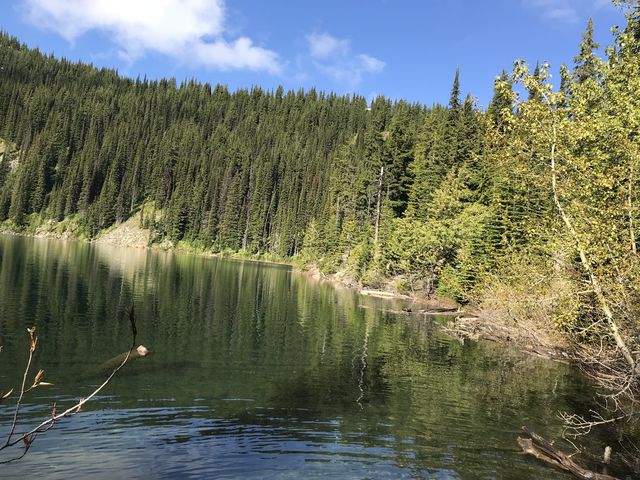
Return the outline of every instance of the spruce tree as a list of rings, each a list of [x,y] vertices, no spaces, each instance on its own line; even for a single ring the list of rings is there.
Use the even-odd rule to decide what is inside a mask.
[[[458,111],[461,105],[460,100],[460,85],[459,72],[459,68],[457,68],[455,74],[450,96],[449,104],[449,108],[453,111]]]
[[[583,34],[583,38],[580,44],[580,49],[579,53],[574,59],[575,65],[573,75],[575,79],[578,83],[583,83],[588,79],[599,80],[601,76],[600,67],[601,62],[594,52],[599,48],[599,44],[594,40],[593,19],[589,18],[586,31]]]
[[[487,113],[497,127],[503,124],[504,115],[510,113],[513,107],[512,102],[512,90],[511,79],[507,72],[503,70],[500,76],[495,79],[494,84],[493,96],[487,109]]]

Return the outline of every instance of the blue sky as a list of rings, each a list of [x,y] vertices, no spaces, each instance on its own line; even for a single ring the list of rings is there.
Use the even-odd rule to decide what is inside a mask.
[[[355,92],[371,98],[378,94],[422,103],[447,102],[455,69],[460,67],[462,91],[473,93],[482,109],[491,98],[493,80],[503,68],[509,70],[515,58],[523,58],[532,63],[548,61],[555,70],[561,63],[571,63],[589,16],[594,18],[597,39],[604,46],[611,43],[610,26],[624,24],[624,15],[607,0],[328,0],[313,2],[297,0],[6,0],[0,3],[0,28],[46,53],[118,69],[121,74],[154,78],[175,77],[179,80],[195,78],[203,82],[226,84],[232,89],[257,85],[270,90],[281,84],[287,89],[316,88],[340,93]]]

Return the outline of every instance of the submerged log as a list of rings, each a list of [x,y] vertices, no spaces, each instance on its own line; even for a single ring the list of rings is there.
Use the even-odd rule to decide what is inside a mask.
[[[539,459],[556,467],[569,472],[578,478],[585,480],[618,480],[616,477],[591,471],[580,466],[571,458],[571,455],[565,453],[556,448],[552,443],[539,435],[531,431],[526,426],[522,429],[532,438],[524,438],[518,437],[517,442],[525,454],[529,454]]]
[[[124,352],[119,355],[114,357],[100,365],[99,371],[108,370],[115,368],[123,362],[129,352]],[[143,345],[139,345],[138,347],[130,351],[130,355],[127,362],[143,357],[149,354],[149,350]]]

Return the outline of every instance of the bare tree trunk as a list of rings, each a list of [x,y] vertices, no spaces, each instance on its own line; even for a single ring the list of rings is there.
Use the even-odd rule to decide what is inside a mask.
[[[633,159],[630,166],[629,180],[628,193],[628,200],[627,198],[628,206],[629,228],[631,247],[632,252],[635,256],[637,253],[637,251],[633,218],[633,204],[632,200],[633,196],[634,166]]]
[[[634,371],[636,370],[636,363],[620,331],[608,302],[605,296],[601,285],[598,279],[594,273],[587,257],[586,252],[570,219],[564,210],[559,198],[557,182],[556,155],[557,143],[556,145],[557,131],[555,123],[553,126],[553,140],[551,148],[551,160],[552,183],[553,195],[555,204],[564,223],[576,244],[582,265],[588,276],[601,309],[605,316],[609,330],[627,362]]]

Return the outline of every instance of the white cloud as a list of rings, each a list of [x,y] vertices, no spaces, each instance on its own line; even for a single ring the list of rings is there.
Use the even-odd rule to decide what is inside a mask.
[[[362,82],[364,75],[382,72],[385,66],[385,62],[372,56],[363,53],[353,54],[350,40],[337,38],[327,33],[313,33],[306,36],[310,55],[317,70],[337,83],[344,84],[354,87]]]
[[[541,16],[549,20],[561,21],[568,23],[576,23],[583,20],[594,10],[612,5],[609,0],[522,0],[523,6],[538,10]]]
[[[355,57],[359,63],[365,71],[377,73],[382,71],[385,66],[385,62],[382,61],[374,57],[364,54],[360,54]]]
[[[351,48],[349,39],[338,39],[326,33],[314,33],[306,36],[308,42],[311,55],[315,58],[324,59],[336,55],[342,56],[348,54]]]
[[[54,31],[72,43],[85,33],[94,30],[109,33],[123,57],[134,60],[149,52],[158,52],[184,63],[191,63],[221,70],[245,69],[250,70],[261,70],[276,74],[282,70],[277,53],[257,46],[248,37],[241,37],[231,40],[225,39],[225,17],[224,0],[24,0],[28,20],[40,27]]]
[[[543,18],[565,21],[572,23],[578,21],[578,13],[569,0],[523,0],[523,4],[528,7],[538,10]]]

